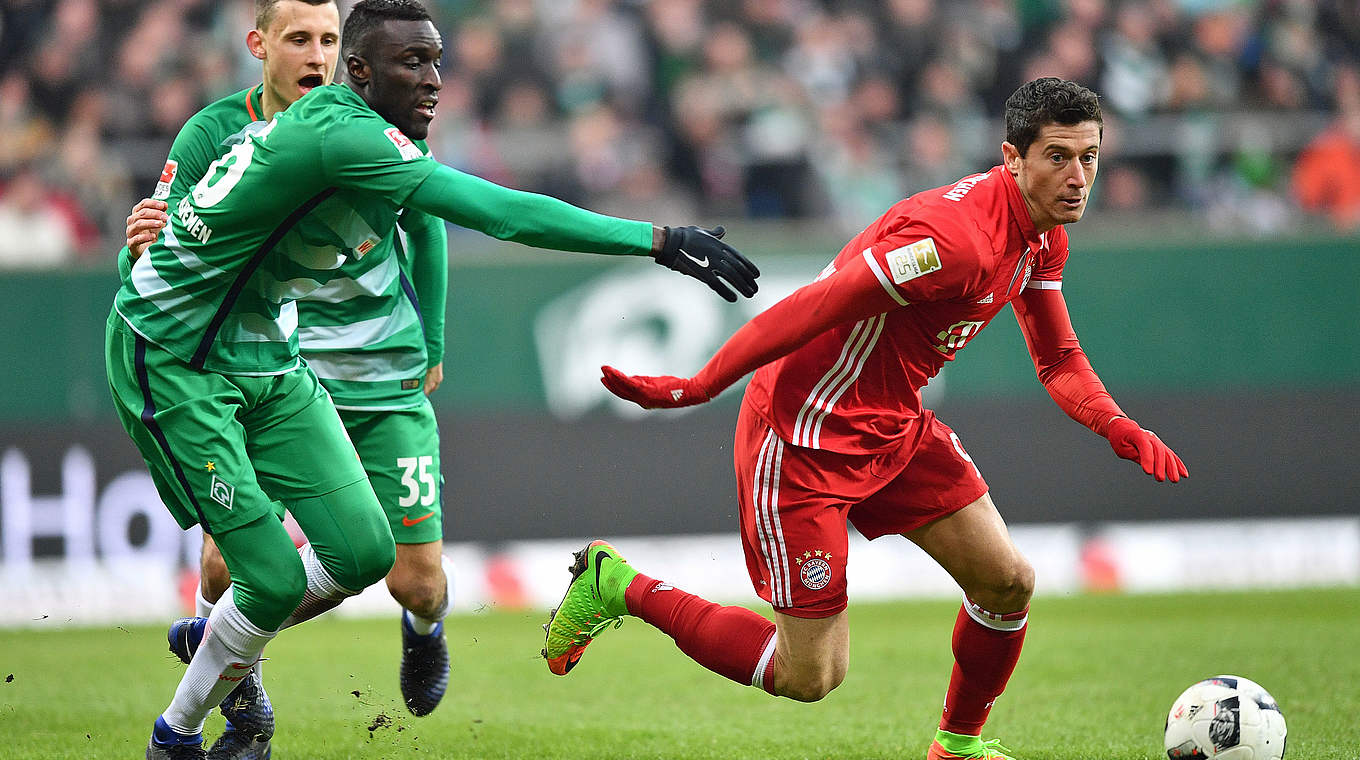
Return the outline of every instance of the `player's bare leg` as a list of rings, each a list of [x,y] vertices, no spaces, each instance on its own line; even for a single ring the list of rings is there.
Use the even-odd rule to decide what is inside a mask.
[[[963,757],[1006,757],[996,744],[980,742],[980,731],[996,698],[1002,693],[1017,662],[1025,635],[1028,607],[1034,586],[1034,569],[1013,544],[1003,520],[987,494],[965,508],[906,534],[951,574],[967,596],[957,616],[953,637],[955,661],[940,727],[927,759],[944,760]]]
[[[400,671],[400,685],[406,705],[414,715],[423,716],[435,709],[447,689],[449,670],[449,655],[442,621],[449,608],[452,588],[450,563],[442,554],[442,540],[415,544],[397,544],[395,562],[385,581],[393,598],[402,606],[403,656]]]
[[[207,617],[211,612],[212,608],[230,586],[230,576],[225,562],[212,538],[205,533],[200,558],[200,580],[199,589],[195,604],[197,617]]]
[[[773,673],[774,681],[772,693],[804,702],[819,701],[843,682],[848,669],[849,653],[847,612],[843,611],[827,618],[802,618],[775,611],[776,632]]]

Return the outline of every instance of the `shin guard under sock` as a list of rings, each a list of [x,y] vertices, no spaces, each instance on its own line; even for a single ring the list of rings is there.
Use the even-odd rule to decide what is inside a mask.
[[[744,607],[718,605],[639,573],[624,592],[628,611],[672,637],[681,651],[706,668],[743,685],[758,686],[773,694],[773,658],[775,623]]]
[[[1028,607],[1016,613],[1001,614],[989,612],[966,598],[956,619],[952,642],[955,661],[939,728],[953,733],[978,736],[995,701],[1002,693],[1018,661],[1027,628]]]

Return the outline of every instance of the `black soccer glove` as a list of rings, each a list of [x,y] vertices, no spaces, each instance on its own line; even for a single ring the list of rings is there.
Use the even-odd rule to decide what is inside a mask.
[[[696,226],[664,227],[665,235],[662,250],[653,255],[657,262],[673,270],[700,280],[730,303],[738,300],[732,288],[749,298],[757,292],[756,280],[760,271],[738,251],[720,240],[726,232],[722,225],[710,230]]]

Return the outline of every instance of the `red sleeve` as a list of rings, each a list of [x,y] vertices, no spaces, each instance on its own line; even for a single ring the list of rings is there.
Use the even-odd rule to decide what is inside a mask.
[[[789,295],[749,321],[730,338],[692,379],[708,398],[712,398],[750,372],[801,347],[818,335],[838,325],[858,321],[896,308],[901,304],[890,293],[890,286],[878,278],[863,255],[844,259],[837,269]]]
[[[1064,267],[1069,255],[1069,240],[1064,227],[1060,225],[1047,233],[1046,247],[1036,263],[1032,274],[1031,283],[1061,283]],[[1043,284],[1032,287],[1044,288]]]
[[[959,297],[978,274],[977,251],[989,249],[991,243],[973,239],[965,232],[944,230],[937,226],[915,222],[876,241],[861,252],[864,260],[899,305],[946,300]]]
[[[1012,304],[1040,380],[1052,398],[1066,414],[1098,434],[1105,436],[1111,420],[1125,415],[1114,401],[1093,369],[1077,340],[1061,290],[1028,288]]]

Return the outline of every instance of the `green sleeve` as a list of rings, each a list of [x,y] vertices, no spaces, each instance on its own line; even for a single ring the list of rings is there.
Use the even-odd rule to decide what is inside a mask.
[[[412,285],[416,293],[424,329],[427,356],[427,366],[431,367],[443,361],[444,343],[444,326],[447,302],[448,266],[447,231],[442,219],[408,208],[401,216],[400,225],[407,234]]]
[[[215,135],[216,130],[205,120],[192,118],[181,129],[172,144],[168,160],[176,163],[173,180],[167,197],[177,199],[187,194],[206,174],[209,166],[227,151],[219,142],[227,135]]]
[[[348,190],[355,190],[384,198],[396,209],[407,205],[404,199],[440,164],[424,155],[421,149],[398,130],[373,115],[339,120],[325,127],[320,143],[320,154],[323,172],[327,183]]]
[[[651,253],[653,230],[650,223],[606,216],[582,209],[552,197],[510,189],[440,164],[406,199],[405,205],[500,239],[546,249],[621,255],[645,255]]]

